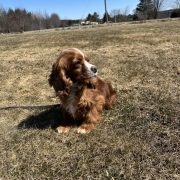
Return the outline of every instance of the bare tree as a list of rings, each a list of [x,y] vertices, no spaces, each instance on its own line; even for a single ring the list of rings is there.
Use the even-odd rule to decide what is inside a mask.
[[[122,12],[123,17],[123,21],[127,21],[127,17],[129,13],[130,9],[129,5],[128,7],[127,5],[124,10]]]
[[[174,9],[177,10],[175,9],[180,9],[180,0],[171,0],[170,2],[170,6]]]
[[[52,28],[50,17],[46,11],[45,11],[43,16],[44,18],[44,25],[45,29],[49,29]]]
[[[6,30],[7,21],[7,17],[5,9],[2,7],[0,7],[0,32],[5,32]]]
[[[154,19],[157,19],[158,17],[159,11],[163,9],[162,8],[166,5],[164,4],[168,1],[166,0],[152,0],[153,9],[155,10],[153,10],[154,12],[153,11]]]
[[[110,15],[113,19],[114,17],[114,21],[116,24],[117,20],[117,16],[121,14],[120,11],[121,13],[120,9],[113,9],[110,13]]]
[[[113,9],[110,14],[111,18],[115,18],[114,19],[115,22],[122,21],[120,22],[124,21],[127,21],[128,16],[130,8],[131,7],[127,6],[125,8],[121,10],[119,9]]]
[[[52,14],[51,15],[50,20],[52,28],[58,28],[60,25],[60,19],[58,15],[59,14],[54,13]]]
[[[36,25],[38,26],[38,30],[43,29],[43,16],[41,12],[37,12],[35,13],[34,14],[34,19],[35,19],[37,24]]]
[[[130,9],[129,5],[128,7],[127,5],[123,11],[123,15],[126,16],[129,14]]]

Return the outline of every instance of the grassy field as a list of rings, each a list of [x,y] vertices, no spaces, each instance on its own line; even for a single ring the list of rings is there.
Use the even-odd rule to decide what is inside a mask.
[[[142,179],[149,180],[180,180],[180,30],[180,22],[163,22],[158,23],[134,24],[95,28],[80,30],[55,31],[31,33],[0,35],[0,108],[15,106],[39,106],[39,108],[22,108],[0,109],[0,180],[34,180],[107,180],[138,180]],[[115,107],[109,111],[104,111],[101,121],[91,133],[86,135],[78,134],[73,130],[67,134],[59,134],[53,131],[61,117],[61,112],[59,108],[41,108],[41,106],[47,106],[60,103],[55,96],[54,91],[48,84],[48,77],[50,73],[52,64],[62,49],[74,47],[81,49],[90,57],[91,62],[97,66],[101,77],[110,80],[117,91],[118,96]]]

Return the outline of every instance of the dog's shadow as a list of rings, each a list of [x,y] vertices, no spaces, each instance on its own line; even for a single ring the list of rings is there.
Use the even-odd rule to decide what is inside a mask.
[[[60,123],[62,119],[61,108],[60,106],[56,107],[49,108],[45,110],[39,110],[35,111],[35,114],[30,116],[22,121],[18,126],[18,129],[30,129],[32,128],[37,129],[41,129],[41,130],[49,128],[55,129]]]

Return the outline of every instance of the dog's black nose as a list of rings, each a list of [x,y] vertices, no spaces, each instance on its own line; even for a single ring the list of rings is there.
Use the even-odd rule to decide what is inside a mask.
[[[91,70],[93,73],[97,73],[97,69],[96,66],[92,66],[91,69]]]

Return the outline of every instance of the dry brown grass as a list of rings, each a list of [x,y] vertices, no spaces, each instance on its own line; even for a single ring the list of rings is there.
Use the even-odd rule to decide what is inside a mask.
[[[53,129],[61,118],[61,112],[58,108],[42,109],[27,109],[17,108],[0,111],[0,160],[0,179],[65,179],[69,180],[80,179],[113,179],[123,180],[134,179],[169,179],[180,179],[180,55],[180,36],[179,32],[180,22],[159,23],[126,25],[77,30],[45,32],[27,33],[16,35],[8,35],[0,36],[0,96],[1,102],[0,107],[17,106],[44,106],[59,103],[47,81],[51,68],[51,64],[57,57],[61,50],[70,47],[76,47],[84,51],[90,58],[92,63],[96,64],[99,70],[99,75],[104,78],[109,79],[118,92],[118,98],[114,109],[104,112],[101,120],[95,130],[87,135],[78,134],[73,131],[67,134],[56,134]]]

